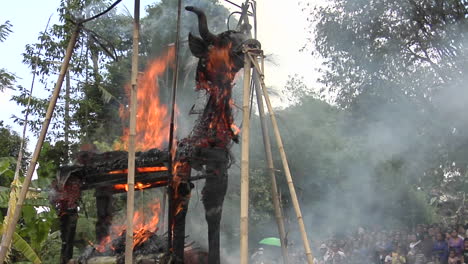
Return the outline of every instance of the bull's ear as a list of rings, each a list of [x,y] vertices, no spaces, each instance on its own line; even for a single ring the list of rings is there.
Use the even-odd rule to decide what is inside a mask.
[[[207,43],[202,39],[198,37],[194,36],[190,33],[189,34],[189,39],[188,37],[189,47],[191,52],[195,57],[200,58],[204,57],[207,55],[208,47]]]

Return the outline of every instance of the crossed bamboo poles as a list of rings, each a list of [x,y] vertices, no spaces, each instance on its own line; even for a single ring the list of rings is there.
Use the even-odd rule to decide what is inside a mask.
[[[272,198],[275,210],[275,217],[278,227],[284,264],[289,263],[286,241],[286,236],[282,212],[279,199],[273,162],[268,128],[266,123],[263,100],[265,100],[275,136],[291,198],[296,215],[308,264],[313,264],[313,257],[298,200],[286,155],[276,119],[264,80],[263,68],[264,62],[263,50],[244,47],[245,61],[244,60],[243,105],[243,130],[241,152],[241,206],[240,227],[241,231],[240,238],[240,250],[241,254],[240,264],[248,264],[248,215],[249,193],[249,157],[250,119],[249,115],[251,106],[250,104],[250,78],[253,77],[257,100],[267,165],[267,170],[271,180],[271,186]],[[251,68],[253,68],[253,72],[251,76]],[[260,59],[261,64],[257,61]]]

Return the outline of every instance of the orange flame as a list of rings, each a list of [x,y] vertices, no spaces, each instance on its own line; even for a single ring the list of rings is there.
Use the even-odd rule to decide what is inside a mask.
[[[143,167],[139,168],[136,168],[137,172],[141,173],[150,172],[168,171],[168,168],[166,167]],[[121,169],[123,170],[117,170],[111,171],[107,174],[126,174],[128,173],[128,169]]]
[[[141,209],[135,213],[133,218],[134,232],[134,241],[133,246],[134,248],[143,243],[153,234],[158,230],[159,219],[159,215],[161,211],[161,207],[159,201],[155,201],[149,204],[149,208]],[[114,246],[112,245],[112,241],[116,238],[121,236],[125,233],[126,225],[113,225],[111,228],[110,235],[103,239],[100,244],[95,247],[98,252],[105,252],[108,250],[115,250]]]
[[[229,44],[223,47],[218,47],[210,49],[206,63],[206,71],[202,71],[198,72],[198,79],[197,88],[200,90],[206,90],[210,96],[207,106],[210,111],[202,117],[207,123],[204,127],[198,128],[197,137],[195,144],[202,147],[215,145],[218,147],[225,147],[240,133],[240,129],[234,124],[234,119],[232,115],[232,107],[234,104],[232,97],[232,84],[235,78],[238,68],[235,64],[230,53],[232,44]]]
[[[149,188],[167,185],[167,181],[158,181],[156,182],[146,183],[136,182],[134,188],[136,190],[141,190]],[[128,191],[128,184],[115,184],[113,187],[114,190],[121,191]]]
[[[165,54],[149,63],[145,72],[138,77],[136,135],[136,149],[142,151],[148,150],[154,148],[158,148],[162,149],[167,143],[169,132],[169,122],[170,115],[168,107],[160,102],[160,97],[158,79],[166,70],[169,64],[173,62],[175,55],[174,47],[171,47]],[[115,144],[114,148],[117,150],[128,150],[129,128],[125,127],[123,133],[120,143]],[[128,120],[129,116],[129,109],[122,105],[119,112],[120,116],[123,120]],[[125,87],[128,95],[130,91],[130,86]]]

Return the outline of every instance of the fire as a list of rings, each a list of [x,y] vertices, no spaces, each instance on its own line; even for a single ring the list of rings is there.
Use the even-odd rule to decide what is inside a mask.
[[[213,145],[213,143],[219,147],[225,147],[240,133],[240,129],[234,124],[234,119],[232,115],[232,107],[234,104],[232,97],[232,86],[238,69],[234,63],[230,55],[231,49],[231,43],[221,48],[211,49],[208,55],[208,59],[206,65],[206,71],[200,72],[198,85],[197,89],[205,90],[210,94],[210,100],[206,106],[212,111],[204,117],[208,124],[208,128],[211,134],[206,137],[206,132],[200,130],[198,145],[203,146]]]
[[[178,215],[181,211],[182,213],[183,208],[183,204],[181,203],[179,203],[179,204],[175,211],[175,215]]]
[[[153,172],[168,171],[168,168],[166,167],[142,167],[140,168],[136,168],[137,172],[142,173],[149,172]],[[122,170],[118,170],[110,171],[109,174],[126,174],[128,173],[128,169],[124,169]]]
[[[234,134],[234,135],[238,135],[240,132],[241,131],[239,127],[238,127],[233,123],[232,125],[231,123],[231,128]]]
[[[134,188],[136,190],[141,190],[154,187],[167,185],[167,181],[158,181],[156,182],[146,183],[136,182]],[[114,190],[123,191],[128,191],[128,184],[115,184],[113,187]]]
[[[165,54],[149,63],[145,72],[138,77],[137,106],[136,135],[136,149],[142,151],[148,150],[154,148],[158,148],[162,149],[167,143],[169,132],[170,112],[167,106],[161,103],[159,90],[158,79],[166,70],[168,66],[173,62],[175,55],[175,51],[172,46]],[[129,128],[125,127],[120,142],[113,147],[117,150],[128,150]],[[129,115],[129,109],[122,105],[119,112],[120,116],[123,120],[128,121]],[[130,87],[126,86],[127,94],[130,92]]]
[[[135,247],[146,241],[150,236],[158,230],[159,218],[159,214],[161,210],[160,203],[158,202],[150,205],[150,209],[152,213],[152,216],[149,221],[146,222],[144,217],[143,212],[136,212],[133,219],[134,225],[134,247]]]
[[[149,204],[148,208],[142,208],[134,214],[133,220],[134,230],[134,241],[133,246],[134,248],[143,243],[153,234],[158,230],[159,219],[159,215],[161,211],[161,203],[157,200]],[[100,252],[105,252],[108,250],[115,250],[112,244],[113,240],[123,235],[126,231],[126,225],[113,225],[110,231],[110,235],[105,238],[101,241],[99,245],[95,246],[96,250]]]

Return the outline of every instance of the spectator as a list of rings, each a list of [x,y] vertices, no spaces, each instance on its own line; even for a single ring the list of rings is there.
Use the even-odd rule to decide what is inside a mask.
[[[454,229],[450,232],[450,238],[448,239],[448,243],[449,249],[453,249],[455,251],[455,255],[459,257],[461,255],[463,248],[463,239],[462,239],[458,236],[458,232]]]
[[[314,260],[314,264],[324,264],[325,262],[324,258],[328,250],[326,244],[321,244],[321,246],[319,248],[318,253],[315,259]]]
[[[448,264],[461,264],[461,260],[459,256],[457,256],[455,250],[451,249],[449,253],[448,262]]]
[[[431,236],[431,235],[427,232],[423,234],[423,239],[421,242],[421,248],[422,252],[424,255],[425,259],[429,260],[432,259],[432,250],[434,242]]]
[[[251,257],[251,259],[252,263],[259,264],[264,263],[264,249],[262,248],[258,248]]]
[[[457,225],[456,232],[445,233],[439,232],[442,230],[450,230],[441,225],[435,224],[433,225],[418,225],[414,232],[410,233],[407,228],[391,231],[380,228],[375,229],[363,227],[356,231],[332,236],[329,240],[325,240],[318,250],[314,260],[314,264],[427,264],[448,264],[449,253],[449,249],[452,249],[455,253],[455,257],[451,258],[451,262],[456,264],[460,263],[468,264],[468,239],[466,243],[462,240],[462,244],[459,248],[461,254],[457,256],[456,249],[457,248],[449,248],[449,240],[453,246],[460,242],[458,235],[466,231],[464,227],[461,229]],[[305,259],[298,259],[304,254],[299,254],[295,255],[291,254],[291,264],[300,264],[305,263]],[[422,237],[420,238],[415,235],[417,230]]]
[[[401,247],[397,247],[389,256],[391,257],[387,258],[385,263],[392,264],[404,264],[406,263],[406,259],[404,255],[403,253],[402,255],[402,249]]]
[[[385,257],[384,262],[384,264],[391,264],[392,260],[392,252],[388,252]]]
[[[464,264],[468,263],[468,238],[464,240],[464,246],[462,258],[463,263],[466,263]]]
[[[464,227],[463,225],[459,225],[457,230],[458,232],[458,237],[464,240],[465,240],[466,236],[466,232]]]
[[[433,226],[432,226],[428,228],[428,234],[431,238],[434,242],[436,239],[435,235],[436,236],[435,230]]]
[[[443,233],[441,232],[440,232],[436,234],[436,240],[433,245],[432,252],[432,254],[437,262],[441,264],[445,264],[447,263],[448,255],[448,244]]]
[[[421,249],[421,240],[418,240],[416,234],[411,234],[409,237],[410,244],[409,244],[407,257],[408,261],[409,264],[424,264],[425,259]]]
[[[340,251],[337,244],[335,243],[334,243],[330,246],[330,250],[327,253],[324,258],[325,262],[325,264],[345,264],[346,262],[346,254],[345,256],[344,252]]]

